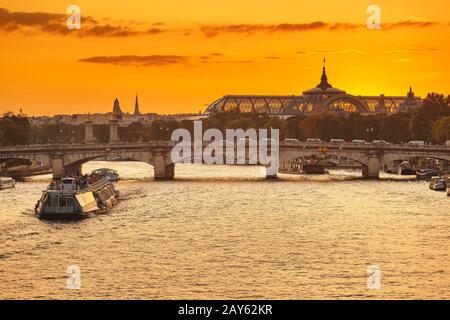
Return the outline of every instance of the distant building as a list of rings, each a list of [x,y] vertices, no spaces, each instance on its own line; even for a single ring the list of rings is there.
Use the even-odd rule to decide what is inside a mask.
[[[134,112],[133,114],[128,113],[124,113],[117,98],[114,100],[112,112],[108,113],[82,114],[62,115],[48,116],[30,117],[31,124],[35,126],[40,126],[50,124],[58,124],[60,123],[76,125],[82,125],[88,120],[93,122],[93,124],[102,125],[108,125],[110,120],[114,119],[118,120],[119,126],[128,126],[136,121],[146,126],[150,125],[154,120],[176,120],[178,121],[191,118],[197,116],[196,114],[184,114],[162,115],[151,113],[141,114],[139,107],[138,97],[136,94]]]
[[[134,114],[136,116],[140,116],[141,114],[139,108],[138,100],[138,96],[136,95],[135,105]]]
[[[206,109],[205,114],[213,114],[232,110],[244,113],[256,113],[274,115],[281,117],[287,117],[299,114],[304,114],[322,112],[326,111],[330,112],[345,113],[358,112],[363,114],[407,112],[418,107],[422,104],[422,99],[414,95],[411,87],[406,96],[386,96],[382,94],[379,96],[357,96],[349,94],[343,90],[333,87],[328,81],[325,64],[325,59],[320,82],[315,88],[304,91],[302,95],[272,96],[274,95],[227,95],[215,101]]]
[[[123,113],[120,107],[120,104],[117,98],[116,98],[114,102],[114,104],[112,114],[112,118],[117,120],[121,120],[122,119],[122,115]]]

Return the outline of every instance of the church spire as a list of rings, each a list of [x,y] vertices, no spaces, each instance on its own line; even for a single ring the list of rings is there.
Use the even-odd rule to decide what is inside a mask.
[[[141,114],[139,110],[138,97],[136,93],[135,104],[134,115],[139,115]]]
[[[112,114],[112,118],[115,119],[121,119],[123,113],[120,107],[120,104],[118,99],[116,98],[114,102],[113,110]]]
[[[410,85],[410,88],[408,93],[407,94],[407,99],[413,101],[415,100],[415,95],[412,89],[412,85]]]
[[[317,87],[325,91],[327,89],[332,87],[328,82],[328,80],[326,72],[326,60],[324,57],[323,62],[323,70],[321,78],[321,82],[320,83]]]

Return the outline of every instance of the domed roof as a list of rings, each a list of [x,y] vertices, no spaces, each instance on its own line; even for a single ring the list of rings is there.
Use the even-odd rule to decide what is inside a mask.
[[[326,74],[326,70],[325,66],[323,66],[323,70],[321,78],[321,82],[315,87],[311,89],[307,90],[303,92],[304,95],[308,95],[327,94],[344,94],[347,93],[343,90],[335,88],[334,89],[330,83],[329,85],[328,79]]]

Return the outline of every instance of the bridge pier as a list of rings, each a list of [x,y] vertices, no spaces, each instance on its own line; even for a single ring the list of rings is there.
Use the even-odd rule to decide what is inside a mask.
[[[173,163],[168,162],[163,155],[157,155],[155,157],[153,165],[154,169],[154,179],[157,180],[171,180],[174,178],[175,172],[175,164]]]
[[[55,157],[51,159],[51,164],[53,176],[54,179],[57,179],[62,178],[68,175],[79,176],[77,175],[82,175],[82,166],[81,164],[77,164],[66,166],[64,166],[64,162],[62,158],[56,157]]]
[[[51,164],[53,176],[54,179],[61,178],[65,175],[65,170],[63,160],[62,158],[52,158],[51,160]]]
[[[362,169],[362,173],[363,177],[367,178],[378,179],[379,177],[379,173],[381,165],[381,161],[379,157],[375,155],[370,155],[368,160],[368,164],[367,165],[363,165]]]
[[[109,142],[110,143],[116,143],[120,142],[120,139],[118,133],[118,120],[114,119],[111,119],[109,122],[110,131]]]

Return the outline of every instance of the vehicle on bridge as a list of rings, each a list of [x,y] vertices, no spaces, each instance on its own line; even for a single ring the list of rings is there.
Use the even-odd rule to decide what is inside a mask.
[[[387,141],[383,140],[373,140],[372,144],[385,145],[389,144]]]
[[[410,146],[424,146],[425,144],[425,142],[423,141],[409,141],[408,144]]]
[[[15,180],[11,178],[8,178],[0,177],[0,190],[10,188],[14,188],[15,186]]]
[[[341,139],[331,139],[330,141],[331,143],[342,144],[346,143],[345,140]]]
[[[37,203],[35,207],[35,212],[40,219],[74,220],[85,218],[92,214],[99,214],[108,213],[118,202],[118,193],[107,177],[104,177],[91,185],[87,185],[84,189],[79,189],[76,183],[76,178],[64,178],[61,180],[62,184],[56,183],[58,185],[55,190],[55,182],[51,183],[48,189],[44,190],[41,198]]]
[[[360,140],[356,139],[352,141],[352,144],[355,144],[364,145],[368,143],[364,140]]]

